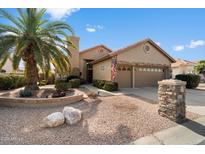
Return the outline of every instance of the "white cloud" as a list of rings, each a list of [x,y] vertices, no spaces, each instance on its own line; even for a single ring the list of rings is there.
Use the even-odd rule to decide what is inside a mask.
[[[74,13],[80,10],[79,8],[51,8],[47,9],[47,12],[51,18],[51,19],[56,20],[64,19],[65,18],[72,15]]]
[[[12,32],[3,32],[5,33],[0,34],[1,36],[12,35],[16,35],[14,36],[18,35]]]
[[[97,27],[100,31],[101,30],[104,28],[102,25],[97,25]]]
[[[86,31],[91,32],[96,32],[96,29],[95,28],[91,28],[87,27],[86,30]]]
[[[186,48],[196,48],[201,46],[205,46],[205,40],[191,40],[189,44],[185,45],[178,45],[173,48],[175,51],[180,51],[185,49]]]
[[[184,49],[185,48],[184,45],[178,45],[173,48],[175,51],[180,51]]]
[[[186,47],[191,48],[196,48],[200,46],[204,46],[205,45],[205,41],[203,40],[195,40],[197,41],[191,40],[190,44],[188,45],[186,45]]]
[[[154,42],[159,46],[160,46],[160,42]]]
[[[95,32],[101,30],[102,30],[105,28],[101,25],[94,25],[86,24],[86,31],[89,32]]]

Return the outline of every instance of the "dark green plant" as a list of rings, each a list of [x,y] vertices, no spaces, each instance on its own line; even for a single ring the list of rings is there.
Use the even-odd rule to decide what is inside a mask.
[[[80,79],[80,85],[87,83],[86,82],[86,80],[81,78]]]
[[[67,82],[68,82],[72,79],[79,79],[79,76],[73,75],[69,75],[67,78]]]
[[[200,76],[199,75],[191,74],[177,74],[175,78],[179,80],[186,81],[187,85],[186,83],[186,88],[192,89],[197,87],[199,85],[200,81]]]
[[[201,60],[203,61],[199,61],[195,67],[196,68],[194,68],[197,73],[201,73],[205,74],[205,60]]]
[[[117,91],[118,89],[118,83],[117,82],[107,81],[106,81],[103,87],[104,90],[111,91]]]
[[[55,83],[55,87],[57,91],[65,91],[69,89],[70,87],[71,89],[71,87],[70,83],[69,83],[64,80],[56,80]]]
[[[80,84],[80,79],[71,79],[69,82],[69,83],[71,86],[71,88],[79,88]]]
[[[104,80],[93,80],[93,86],[97,87],[101,89],[103,89],[103,87],[106,81]]]
[[[12,88],[17,88],[25,86],[26,83],[25,80],[24,76],[14,76],[13,80],[14,78],[14,87]]]
[[[3,76],[5,75],[1,76],[0,77],[0,89],[3,90],[8,90],[13,88],[14,86],[14,81],[12,77],[8,75]]]
[[[101,80],[93,80],[93,86],[95,86],[95,87],[109,91],[117,91],[118,89],[118,83],[116,82]]]
[[[64,75],[70,73],[70,64],[69,60],[70,52],[68,48],[69,46],[75,48],[74,44],[70,40],[67,34],[69,33],[74,34],[72,27],[63,21],[52,21],[45,19],[45,15],[46,9],[26,8],[28,9],[17,9],[18,16],[14,16],[5,10],[0,8],[0,17],[7,20],[12,24],[3,24],[9,22],[0,23],[0,70],[6,62],[8,58],[12,55],[12,61],[14,70],[17,70],[19,66],[21,60],[23,60],[25,64],[25,71],[26,87],[24,88],[31,89],[39,89],[37,84],[38,80],[38,67],[44,74],[48,75],[48,73],[51,69],[50,66],[51,62],[55,67],[56,71],[60,74]]]
[[[32,95],[32,91],[27,89],[23,89],[25,90],[20,90],[19,95],[21,97],[31,97]]]

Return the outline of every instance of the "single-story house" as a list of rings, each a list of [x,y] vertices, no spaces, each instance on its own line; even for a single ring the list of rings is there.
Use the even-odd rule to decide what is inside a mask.
[[[176,59],[176,62],[171,64],[172,72],[172,76],[174,79],[176,75],[179,74],[191,74],[195,73],[194,68],[197,64],[197,62],[193,62],[191,61],[180,59]]]
[[[71,61],[72,70],[79,70],[80,76],[88,82],[92,82],[93,79],[102,80],[113,81],[118,82],[119,87],[123,87],[130,88],[146,86],[156,86],[158,81],[164,79],[171,78],[171,63],[175,63],[175,59],[169,55],[160,47],[156,43],[150,39],[146,39],[142,41],[133,44],[121,49],[114,51],[103,45],[99,45],[85,50],[80,52],[79,51],[79,37],[71,37],[71,41],[76,45],[77,49],[70,49],[72,54]]]

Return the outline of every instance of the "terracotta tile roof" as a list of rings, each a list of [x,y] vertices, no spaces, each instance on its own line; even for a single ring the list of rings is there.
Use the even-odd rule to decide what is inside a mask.
[[[172,63],[172,67],[177,67],[183,65],[195,65],[198,63],[196,62],[190,61],[182,59],[178,59],[180,58],[176,59],[176,62],[174,63]]]

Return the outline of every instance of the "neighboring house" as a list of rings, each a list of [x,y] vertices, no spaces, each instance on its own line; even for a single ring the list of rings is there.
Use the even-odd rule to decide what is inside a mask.
[[[195,67],[197,63],[195,62],[185,60],[181,59],[176,59],[176,61],[174,64],[173,62],[171,66],[172,68],[172,78],[176,78],[174,77],[178,74],[190,74],[195,73],[194,68]]]
[[[24,71],[22,69],[18,69],[15,71],[13,71],[12,63],[12,59],[9,57],[6,62],[2,68],[2,70],[3,70],[7,71],[4,73],[17,73],[22,74]]]
[[[79,55],[79,61],[71,62],[72,70],[77,67],[81,76],[84,79],[88,82],[92,82],[93,79],[112,81],[118,82],[119,87],[125,87],[129,88],[130,87],[135,88],[133,87],[152,86],[156,86],[158,81],[164,79],[171,77],[171,63],[176,61],[162,49],[154,42],[150,39],[146,39],[142,41],[136,43],[125,48],[123,48],[114,52],[105,46],[101,45],[90,48],[81,52],[78,52],[79,46],[79,38],[75,37],[71,37],[71,41],[76,45],[77,49],[72,49],[72,55],[71,60],[74,56],[77,60]]]
[[[2,70],[3,70],[7,71],[4,73],[12,73],[13,72],[12,63],[12,59],[10,58],[8,58],[6,62],[2,68]]]

